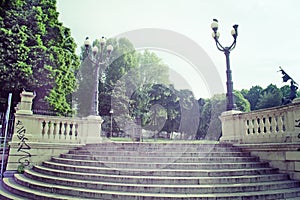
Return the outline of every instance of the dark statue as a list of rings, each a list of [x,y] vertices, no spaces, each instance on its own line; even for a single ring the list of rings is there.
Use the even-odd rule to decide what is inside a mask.
[[[292,103],[293,99],[295,99],[297,96],[298,85],[284,70],[280,67],[279,66],[280,70],[281,74],[282,72],[283,78],[282,76],[283,82],[287,82],[287,81],[291,80],[290,83],[290,94],[288,98],[283,98],[282,101],[282,105],[286,105],[287,104]]]

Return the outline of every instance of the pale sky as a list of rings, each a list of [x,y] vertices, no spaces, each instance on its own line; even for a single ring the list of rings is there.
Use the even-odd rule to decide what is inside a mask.
[[[220,42],[224,46],[229,46],[233,40],[230,32],[234,24],[239,24],[237,46],[231,53],[230,57],[234,89],[249,89],[253,86],[258,85],[265,87],[272,83],[280,87],[287,84],[282,82],[281,75],[278,71],[280,66],[298,83],[300,83],[300,74],[297,70],[300,66],[300,27],[299,23],[300,15],[300,1],[294,0],[172,0],[57,0],[57,7],[60,14],[59,19],[65,26],[71,29],[72,35],[79,46],[83,44],[85,37],[88,36],[93,40],[102,36],[113,37],[148,28],[173,32],[169,37],[165,38],[175,45],[184,46],[183,40],[173,42],[172,38],[179,35],[188,38],[187,47],[191,46],[190,53],[211,60],[216,68],[207,73],[216,72],[216,85],[219,76],[222,83],[222,88],[225,92],[226,84],[226,66],[224,54],[217,49],[211,35],[212,31],[210,27],[213,18],[219,19]],[[175,46],[168,49],[158,46],[152,49],[150,43],[147,48],[154,50],[173,71],[187,82],[197,98],[202,97],[209,97],[213,92],[207,88],[214,88],[207,80],[212,78],[203,73],[194,71],[196,63],[188,59],[186,55],[181,55],[180,50],[174,52]],[[145,40],[155,42],[157,40],[162,43],[163,38],[158,35],[149,40],[149,35],[145,35]],[[196,48],[193,43],[202,48],[203,52]],[[179,84],[178,89],[186,84]]]

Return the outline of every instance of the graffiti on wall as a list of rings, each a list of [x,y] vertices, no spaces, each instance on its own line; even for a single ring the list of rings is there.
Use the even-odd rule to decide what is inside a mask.
[[[31,147],[27,144],[28,139],[26,136],[26,130],[23,124],[19,119],[16,124],[16,130],[17,136],[19,140],[17,152],[24,154],[18,159],[18,161],[19,163],[25,165],[23,166],[27,166],[30,164],[30,160],[29,159],[31,156],[30,151]]]

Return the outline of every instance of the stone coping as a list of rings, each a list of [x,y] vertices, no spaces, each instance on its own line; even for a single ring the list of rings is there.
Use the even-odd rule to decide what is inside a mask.
[[[244,148],[245,149],[249,148],[253,149],[253,148],[261,150],[274,151],[284,150],[293,151],[299,151],[300,149],[300,142],[296,142],[291,143],[266,143],[248,144],[233,144],[233,146],[238,147]]]

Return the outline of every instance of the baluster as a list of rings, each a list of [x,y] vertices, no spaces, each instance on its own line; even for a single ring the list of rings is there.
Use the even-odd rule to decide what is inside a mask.
[[[45,119],[42,123],[42,139],[44,137],[46,130],[45,131],[46,127],[46,124]]]
[[[278,120],[277,123],[278,127],[278,131],[279,133],[283,133],[284,132],[283,129],[283,121],[282,116],[278,116]]]
[[[63,124],[61,121],[59,124],[59,139],[61,139],[62,132],[62,128]]]
[[[70,130],[69,133],[70,139],[72,139],[73,131],[73,123],[72,122],[68,125],[70,126]]]
[[[68,123],[66,121],[64,124],[64,134],[66,140],[67,133],[67,129]]]
[[[259,120],[259,125],[260,133],[265,133],[265,118],[262,116]]]
[[[75,136],[77,140],[78,132],[78,124],[76,122],[75,127]]]
[[[249,120],[246,119],[244,122],[245,132],[246,135],[249,135],[250,134],[249,125]]]
[[[254,130],[253,119],[248,120],[249,122],[249,134],[253,134],[254,132]]]
[[[47,136],[48,134],[48,139],[49,139],[51,134],[51,130],[52,122],[50,121],[49,120],[47,126],[48,124]]]
[[[259,133],[259,129],[258,131],[259,127],[258,120],[260,119],[257,118],[255,119],[254,120],[254,133],[258,134]]]
[[[286,132],[287,124],[287,119],[286,121],[287,117],[287,113],[285,113],[282,115],[283,127],[282,128],[283,132]]]
[[[53,138],[55,139],[57,132],[57,122],[54,122],[53,125]]]
[[[265,121],[266,129],[266,133],[269,133],[270,135],[271,131],[271,122],[270,124],[271,117],[268,116],[265,118],[266,122]]]
[[[272,133],[276,133],[277,131],[277,124],[276,117],[275,114],[272,118],[271,116],[271,131]]]

